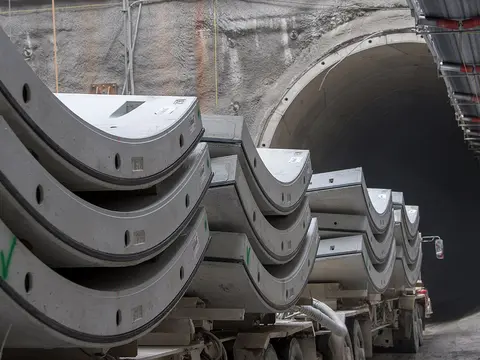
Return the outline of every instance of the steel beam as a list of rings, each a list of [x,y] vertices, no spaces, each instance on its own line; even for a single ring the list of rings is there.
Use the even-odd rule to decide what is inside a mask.
[[[206,208],[211,229],[215,231],[245,233],[262,264],[281,264],[291,261],[300,249],[302,241],[306,235],[311,218],[310,209],[306,198],[294,212],[286,216],[269,218],[263,215],[251,192],[237,156],[234,155],[212,159],[212,169],[214,176],[212,183],[203,201]]]
[[[0,221],[0,246],[8,253],[8,266],[3,271],[0,280],[0,331],[3,335],[10,329],[6,342],[6,347],[27,348],[48,348],[71,347],[105,348],[127,344],[153,329],[169,313],[187,289],[203,257],[209,241],[209,231],[205,211],[200,207],[190,224],[174,244],[153,261],[145,262],[139,266],[98,271],[85,269],[57,272],[46,266],[27,249],[25,245]]]
[[[56,179],[74,189],[126,189],[150,187],[165,177],[178,167],[200,139],[203,131],[197,99],[193,97],[162,97],[95,95],[65,95],[55,96],[36,75],[22,57],[3,30],[0,30],[0,48],[2,53],[0,71],[0,112],[24,144],[38,156],[40,162]]]
[[[312,219],[308,227],[308,231],[296,256],[288,264],[264,267],[256,255],[252,245],[244,234],[232,233],[212,232],[212,240],[204,259],[187,293],[202,298],[211,306],[218,308],[244,308],[247,313],[267,313],[285,311],[295,304],[301,295],[313,266],[319,240],[316,220]]]
[[[321,239],[339,238],[349,236],[363,234],[367,240],[367,245],[370,258],[373,264],[379,264],[385,262],[388,258],[390,248],[394,239],[394,229],[395,223],[392,213],[387,231],[382,234],[374,235],[372,231],[366,216],[356,215],[335,214],[321,213],[311,213],[317,219],[319,230],[319,235]]]
[[[285,215],[294,211],[302,201],[312,174],[312,170],[309,150],[303,150],[256,148],[243,118],[239,116],[226,116],[204,115],[202,119],[205,129],[205,133],[202,140],[208,143],[211,156],[213,158],[231,155],[237,155],[251,191],[262,213],[268,215]]]
[[[313,270],[309,278],[309,282],[338,282],[347,290],[367,290],[371,293],[380,293],[384,292],[390,281],[394,266],[396,257],[396,246],[393,241],[389,251],[388,259],[382,264],[373,264],[370,258],[366,244],[367,240],[364,235],[356,235],[347,237],[321,240],[319,246]]]
[[[24,146],[0,115],[0,142],[2,146],[2,155],[0,159],[0,198],[2,202],[0,209],[0,217],[20,238],[36,240],[32,242],[33,252],[49,265],[62,266],[121,266],[132,265],[153,257],[170,245],[189,222],[207,189],[212,177],[210,161],[206,144],[199,144],[175,173],[159,185],[154,193],[149,195],[110,194],[96,205],[84,200],[64,187],[49,174],[35,159]],[[94,193],[94,200],[102,195]]]
[[[359,168],[344,170],[313,175],[307,193],[312,211],[318,213],[331,213],[357,215],[367,216],[371,227],[374,234],[382,234],[387,230],[391,216],[392,208],[392,197],[391,190],[381,189],[367,189],[362,169]]]

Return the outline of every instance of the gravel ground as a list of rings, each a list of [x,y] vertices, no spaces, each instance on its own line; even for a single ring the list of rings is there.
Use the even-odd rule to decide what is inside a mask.
[[[424,360],[437,359],[453,360],[457,359],[466,360],[480,360],[480,313],[475,314],[468,316],[456,321],[447,323],[430,325],[425,332],[425,341],[419,353],[415,355],[397,354],[379,354],[373,357],[374,360],[407,360],[420,359]]]

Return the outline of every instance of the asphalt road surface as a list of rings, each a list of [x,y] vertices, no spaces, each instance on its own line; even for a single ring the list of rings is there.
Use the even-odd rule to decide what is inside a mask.
[[[424,338],[424,343],[419,353],[414,355],[402,354],[379,354],[374,356],[373,360],[431,360],[435,359],[456,360],[480,360],[480,313],[468,316],[456,321],[439,324],[433,324],[427,327]]]

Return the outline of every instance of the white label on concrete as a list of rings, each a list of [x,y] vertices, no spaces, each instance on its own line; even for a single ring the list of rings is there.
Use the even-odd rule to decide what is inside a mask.
[[[302,161],[302,157],[300,156],[294,156],[290,158],[289,163],[298,163]]]

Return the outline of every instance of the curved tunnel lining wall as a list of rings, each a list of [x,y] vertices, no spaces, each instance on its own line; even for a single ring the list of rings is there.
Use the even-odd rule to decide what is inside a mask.
[[[444,82],[437,77],[435,65],[422,39],[413,34],[391,34],[358,44],[351,44],[321,60],[303,75],[286,93],[266,125],[259,144],[263,146],[310,149],[315,173],[361,166],[364,170],[368,186],[404,191],[407,203],[419,205],[421,210],[421,232],[426,235],[440,235],[445,239],[446,259],[441,261],[435,259],[433,246],[424,245],[424,256],[422,276],[432,296],[437,319],[457,317],[474,309],[478,303],[476,294],[466,297],[458,292],[459,286],[471,288],[469,274],[475,270],[476,254],[480,252],[480,245],[475,240],[477,236],[475,202],[480,200],[480,193],[476,184],[480,177],[479,167],[464,144],[461,132],[456,126],[453,110],[449,104]],[[351,54],[331,70],[320,92],[318,89],[326,72],[340,59]]]
[[[401,32],[397,34],[389,34],[355,42],[346,44],[337,48],[320,59],[302,75],[297,79],[284,95],[268,119],[261,134],[258,146],[265,147],[277,147],[277,144],[285,141],[288,137],[292,135],[292,131],[301,123],[312,103],[317,97],[311,95],[317,93],[321,93],[318,90],[326,74],[329,73],[326,79],[322,86],[323,88],[322,94],[331,84],[333,75],[339,72],[340,67],[351,61],[358,55],[363,56],[367,53],[373,51],[377,48],[382,48],[381,52],[385,51],[385,46],[394,50],[397,44],[425,44],[423,38],[414,34]],[[424,56],[430,56],[426,46],[421,48],[424,50]],[[430,57],[430,63],[434,63]],[[332,65],[336,67],[331,70]]]

